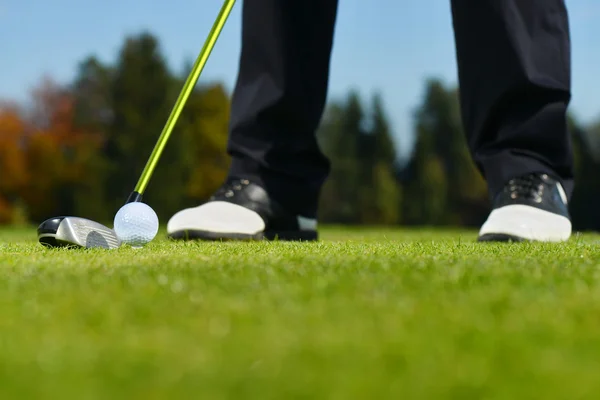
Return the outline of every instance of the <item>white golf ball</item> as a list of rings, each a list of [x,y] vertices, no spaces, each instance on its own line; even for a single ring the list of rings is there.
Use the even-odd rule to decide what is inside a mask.
[[[114,230],[117,236],[122,242],[138,248],[143,246],[153,240],[157,233],[159,228],[159,223],[157,215],[153,209],[145,203],[139,202],[133,202],[125,205],[119,209],[114,219]]]

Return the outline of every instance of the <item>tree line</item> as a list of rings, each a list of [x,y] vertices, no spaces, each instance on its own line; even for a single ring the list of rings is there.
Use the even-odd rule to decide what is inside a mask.
[[[77,215],[109,223],[136,183],[189,71],[189,66],[179,73],[170,71],[157,38],[147,32],[125,39],[114,64],[106,64],[92,56],[82,61],[72,82],[60,85],[45,78],[32,93],[31,104],[23,105],[7,102],[0,103],[0,224],[34,223],[54,215]],[[457,90],[434,79],[425,82],[423,94],[414,114],[414,147],[408,160],[399,160],[383,98],[377,92],[367,102],[352,90],[343,99],[330,100],[318,132],[321,147],[331,161],[331,172],[321,194],[319,221],[335,224],[459,226],[478,226],[485,220],[490,206],[485,183],[469,157],[461,122]],[[226,177],[230,161],[226,151],[229,117],[230,95],[222,83],[199,84],[189,98],[144,197],[163,221],[179,209],[204,202]],[[577,183],[571,207],[575,229],[600,231],[600,212],[594,203],[600,194],[598,145],[600,125],[582,126],[571,115],[569,123],[575,151]]]

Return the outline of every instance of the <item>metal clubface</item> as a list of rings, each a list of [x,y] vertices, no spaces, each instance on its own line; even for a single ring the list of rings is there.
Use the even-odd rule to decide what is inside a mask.
[[[47,247],[75,247],[92,248],[115,249],[121,246],[121,242],[113,230],[101,224],[91,220],[83,218],[68,216],[70,217],[58,217],[46,220],[37,228],[38,239],[41,244]]]

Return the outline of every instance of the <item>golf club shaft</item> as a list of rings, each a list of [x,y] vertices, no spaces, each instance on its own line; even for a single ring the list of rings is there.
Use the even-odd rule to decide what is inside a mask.
[[[203,46],[183,87],[159,138],[151,154],[134,190],[127,201],[127,203],[141,201],[143,194],[146,189],[152,175],[174,127],[192,91],[196,84],[201,73],[228,18],[236,0],[225,0],[217,18]]]

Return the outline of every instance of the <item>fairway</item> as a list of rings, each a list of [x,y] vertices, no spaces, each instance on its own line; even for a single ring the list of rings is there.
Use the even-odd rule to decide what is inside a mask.
[[[318,243],[176,243],[160,238],[143,249],[69,251],[44,249],[36,243],[34,229],[0,230],[0,398],[147,399],[541,399],[593,399],[600,391],[600,236],[576,234],[568,244],[477,244],[475,231],[328,229]]]

